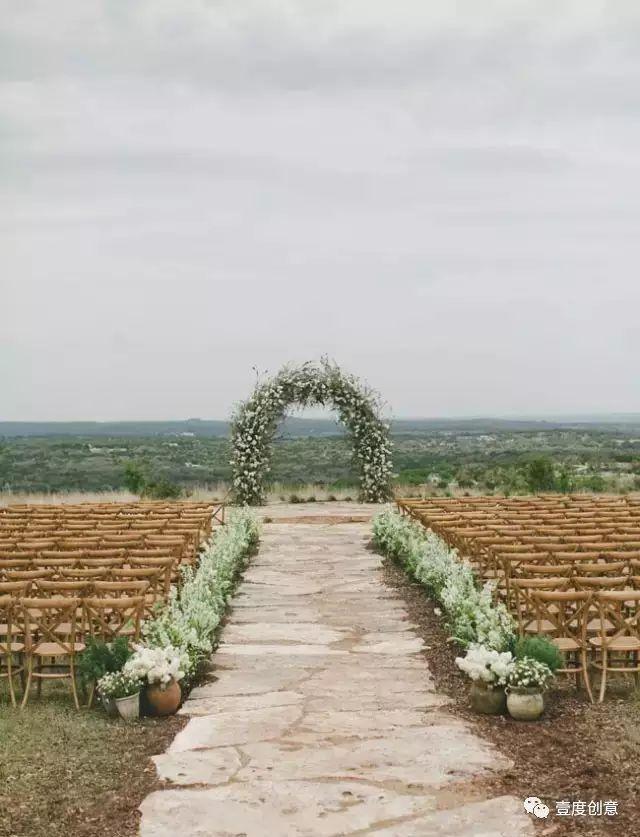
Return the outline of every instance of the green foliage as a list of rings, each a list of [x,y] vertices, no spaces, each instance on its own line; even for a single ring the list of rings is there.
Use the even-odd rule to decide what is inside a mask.
[[[479,644],[496,651],[504,651],[513,641],[514,623],[504,605],[493,601],[491,588],[487,585],[479,587],[470,565],[459,558],[456,550],[449,547],[439,536],[393,511],[384,511],[373,519],[373,541],[379,551],[400,562],[411,576],[416,578],[444,608],[452,639],[464,647],[474,644]]]
[[[514,655],[516,659],[520,659],[529,658],[545,664],[553,672],[564,666],[564,658],[557,646],[546,637],[542,635],[533,635],[520,638],[516,641],[514,649]]]
[[[131,655],[128,642],[126,637],[118,637],[111,643],[107,643],[102,640],[91,637],[87,641],[85,649],[79,657],[76,664],[78,674],[82,683],[87,685],[98,680],[105,674],[119,671]]]
[[[182,488],[164,477],[149,477],[144,467],[139,462],[127,462],[124,471],[124,484],[133,493],[149,499],[177,499],[183,495]]]
[[[176,485],[165,479],[162,478],[150,481],[145,484],[142,493],[143,497],[151,499],[175,499],[183,496],[183,491],[180,486]]]
[[[140,464],[136,462],[128,462],[125,467],[124,472],[124,484],[127,489],[134,494],[142,494],[146,481],[146,477]]]
[[[257,519],[246,511],[235,511],[231,516],[227,524],[218,530],[202,553],[197,569],[189,567],[183,569],[183,582],[179,589],[173,588],[169,600],[158,612],[155,617],[143,623],[143,635],[147,645],[154,648],[164,648],[171,646],[180,653],[182,667],[186,675],[187,684],[193,680],[200,664],[214,649],[216,632],[226,609],[226,604],[234,588],[238,576],[258,542],[260,529]]]
[[[537,492],[557,490],[557,482],[553,464],[551,460],[547,458],[540,457],[531,461],[526,468],[525,475],[528,486],[531,492],[535,493]]]

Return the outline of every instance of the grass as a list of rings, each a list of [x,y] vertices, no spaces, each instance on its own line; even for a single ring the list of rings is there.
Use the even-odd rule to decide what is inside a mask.
[[[7,701],[6,687],[0,694],[0,833],[4,837],[109,837],[130,837],[137,832],[137,805],[158,783],[150,756],[164,750],[183,722],[182,718],[146,719],[134,724],[126,724],[118,719],[109,719],[101,708],[76,711],[65,684],[44,683],[42,699],[32,696],[25,710],[13,709]]]

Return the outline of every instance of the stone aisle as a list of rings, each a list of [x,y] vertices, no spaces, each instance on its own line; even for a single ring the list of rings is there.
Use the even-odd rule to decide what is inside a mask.
[[[193,691],[182,711],[191,717],[166,754],[156,757],[158,773],[172,784],[150,795],[142,804],[142,837],[202,837],[210,835],[269,837],[363,834],[392,837],[419,835],[505,837],[534,834],[521,800],[510,797],[488,798],[483,781],[510,764],[446,710],[446,699],[436,693],[418,638],[407,620],[402,600],[381,581],[380,558],[366,549],[370,528],[365,524],[266,524],[261,546],[240,588],[213,664],[215,680]]]

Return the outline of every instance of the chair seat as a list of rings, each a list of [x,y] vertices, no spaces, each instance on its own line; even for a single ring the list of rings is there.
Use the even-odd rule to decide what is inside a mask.
[[[535,619],[524,626],[524,631],[528,633],[555,633],[558,627],[548,620],[543,619],[539,621]]]
[[[51,642],[49,643],[41,643],[36,650],[33,651],[34,655],[41,656],[49,656],[53,657],[58,656],[67,656],[69,652],[65,647],[57,643]],[[85,644],[81,642],[76,642],[73,646],[75,653],[85,650]]]
[[[568,637],[560,637],[551,639],[553,643],[560,651],[572,651],[580,649],[580,644],[573,639]]]
[[[606,642],[605,646],[608,650],[627,651],[635,651],[640,650],[640,640],[634,637],[620,636],[612,639]],[[589,643],[595,647],[598,648],[602,646],[602,637],[598,636],[596,637],[589,638]]]
[[[18,653],[24,651],[24,644],[20,642],[13,642],[9,645],[4,645],[0,642],[0,650],[3,654],[9,651],[9,650],[13,653]]]

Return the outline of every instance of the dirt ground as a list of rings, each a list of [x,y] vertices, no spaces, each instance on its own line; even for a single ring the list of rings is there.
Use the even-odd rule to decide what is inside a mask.
[[[640,833],[640,704],[635,694],[624,691],[606,697],[604,703],[591,705],[584,695],[565,682],[547,696],[545,714],[541,720],[533,724],[517,722],[508,717],[482,716],[472,712],[469,705],[469,684],[454,663],[460,649],[448,642],[441,617],[434,615],[434,605],[420,585],[409,578],[403,570],[389,560],[385,560],[383,571],[385,582],[400,592],[406,603],[410,619],[426,643],[425,656],[433,673],[437,689],[453,699],[450,711],[472,724],[477,732],[494,743],[498,749],[515,763],[512,771],[499,777],[491,786],[497,795],[510,794],[518,797],[539,796],[552,810],[548,818],[535,824],[542,834],[634,837]],[[565,801],[618,801],[618,816],[558,816],[554,802]]]

